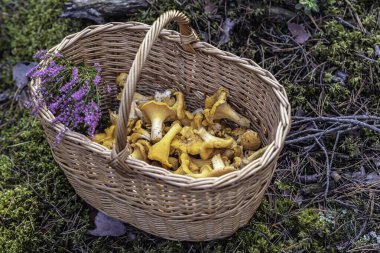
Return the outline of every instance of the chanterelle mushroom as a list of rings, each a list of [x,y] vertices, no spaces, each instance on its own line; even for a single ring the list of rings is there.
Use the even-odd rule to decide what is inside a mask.
[[[241,144],[245,150],[256,150],[260,147],[261,143],[258,133],[252,130],[247,130],[246,132],[242,134],[240,141]]]
[[[135,144],[131,144],[131,146],[134,150],[129,156],[132,158],[144,161],[146,162],[147,160],[147,151],[143,144],[139,143],[133,143]]]
[[[237,170],[234,167],[230,166],[226,166],[220,154],[213,156],[212,159],[211,158],[213,170],[214,171],[210,172],[210,176],[220,176]]]
[[[202,159],[208,159],[212,153],[214,148],[229,148],[233,145],[234,141],[232,138],[225,139],[219,138],[214,136],[209,133],[203,127],[197,130],[193,131],[200,136],[204,142],[201,146],[200,151],[200,155]]]
[[[214,124],[214,120],[223,119],[228,119],[240,125],[240,126],[247,127],[249,126],[250,122],[249,120],[238,113],[227,103],[227,96],[229,95],[228,91],[227,91],[223,89],[219,89],[217,93],[219,95],[216,101],[214,96],[210,100],[209,102],[205,102],[205,106],[210,108],[205,109],[204,113],[206,120],[209,124]],[[215,104],[214,102],[211,107],[210,106],[212,101],[213,103],[215,100]]]
[[[144,118],[148,120],[151,125],[151,139],[154,143],[162,139],[163,125],[164,122],[168,120],[172,120],[174,119],[176,115],[176,111],[170,108],[166,103],[153,101],[149,101],[141,105],[140,108],[144,116]]]
[[[243,159],[242,162],[243,165],[246,165],[255,160],[261,157],[264,153],[268,147],[269,146],[266,146],[258,150],[253,153],[248,157]]]
[[[190,173],[189,176],[196,178],[214,177],[218,177],[234,171],[236,171],[236,169],[230,166],[225,166],[225,165],[220,155],[220,153],[212,158],[212,162],[214,169],[211,168],[211,166],[207,164],[202,166],[200,170],[202,172],[198,174],[194,173]]]
[[[174,149],[179,150],[183,153],[187,153],[192,155],[196,155],[200,154],[200,148],[203,143],[202,139],[196,134],[194,132],[192,128],[188,126],[186,126],[182,128],[181,133],[181,137],[177,137],[172,141],[171,145]]]
[[[124,87],[125,81],[127,80],[128,74],[126,73],[121,73],[117,76],[116,80],[116,84],[117,83],[119,87]]]
[[[137,120],[133,128],[132,129],[132,134],[129,135],[128,138],[131,142],[132,143],[136,143],[137,141],[138,140],[143,139],[149,141],[150,141],[150,133],[142,127],[142,122],[141,120]]]
[[[181,175],[188,174],[192,174],[192,173],[190,169],[190,162],[188,154],[184,153],[183,152],[180,156],[180,160],[181,166],[173,173],[178,174],[183,174]]]
[[[185,105],[184,96],[182,92],[177,91],[172,94],[176,97],[175,103],[171,108],[176,111],[177,119],[181,120],[185,118]]]
[[[153,145],[150,149],[148,154],[148,158],[151,160],[155,160],[160,162],[164,165],[170,168],[172,168],[172,166],[169,162],[169,158],[170,150],[171,143],[175,136],[181,131],[182,127],[178,124],[174,124],[163,138],[158,142]]]
[[[113,147],[114,142],[115,138],[115,131],[116,127],[115,125],[111,125],[111,126],[105,129],[105,133],[99,133],[94,135],[94,142],[98,143],[110,149],[114,148]]]

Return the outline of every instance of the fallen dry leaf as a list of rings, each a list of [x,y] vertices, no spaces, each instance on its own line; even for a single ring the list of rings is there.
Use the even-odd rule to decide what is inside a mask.
[[[22,63],[18,63],[14,65],[12,70],[13,80],[15,81],[15,85],[20,89],[24,88],[27,84],[28,83],[28,79],[26,75],[28,71],[32,68],[38,64],[35,62],[24,62]]]
[[[228,18],[223,22],[222,29],[222,30],[219,43],[222,44],[226,44],[229,40],[230,35],[230,31],[232,30],[236,23],[236,21]]]
[[[303,26],[293,23],[288,23],[288,29],[294,38],[297,43],[302,44],[306,42],[309,38],[310,37],[308,33],[306,31]]]
[[[115,219],[110,217],[99,211],[96,216],[95,219],[95,224],[96,228],[88,231],[90,235],[97,236],[120,236],[124,235],[127,231],[126,226],[121,222]]]

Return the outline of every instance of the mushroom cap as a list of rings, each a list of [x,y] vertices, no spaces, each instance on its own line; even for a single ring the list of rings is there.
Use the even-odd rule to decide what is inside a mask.
[[[182,153],[187,153],[192,155],[196,155],[200,154],[200,148],[203,143],[202,139],[196,134],[195,134],[193,129],[188,126],[184,126],[180,132],[181,136],[176,138],[172,141],[171,146]]]
[[[221,99],[225,99],[229,96],[229,92],[225,88],[221,87],[211,96],[207,96],[205,100],[205,109],[209,109],[213,107],[213,106],[217,101]]]
[[[178,119],[181,120],[185,118],[185,109],[186,107],[184,99],[184,95],[182,92],[176,91],[178,92],[174,92],[173,94],[176,98],[174,105],[171,108],[175,110]]]
[[[261,146],[261,142],[258,133],[252,130],[247,130],[246,132],[242,134],[240,142],[244,149],[247,150],[256,150]]]
[[[250,122],[249,120],[238,113],[227,103],[227,98],[230,94],[224,88],[220,88],[213,96],[206,98],[205,103],[205,108],[204,112],[205,118],[208,124],[214,124],[214,120],[223,119],[227,119],[232,121],[242,126],[247,127],[249,126]]]
[[[127,79],[128,75],[127,73],[121,73],[117,76],[116,80],[116,84],[117,83],[119,87],[124,87],[124,85]]]
[[[164,122],[169,119],[173,120],[175,118],[176,112],[165,103],[161,102],[151,101],[149,101],[139,106],[143,114],[145,119],[147,119],[148,123],[149,123],[155,118],[163,118],[163,122]]]

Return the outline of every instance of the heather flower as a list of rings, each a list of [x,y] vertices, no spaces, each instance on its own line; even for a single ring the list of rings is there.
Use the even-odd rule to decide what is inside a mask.
[[[96,68],[96,72],[99,74],[101,72],[101,68],[99,63],[95,63],[94,66]]]
[[[93,102],[91,102],[85,109],[85,117],[84,119],[85,123],[88,127],[88,133],[91,138],[93,138],[93,135],[95,131],[97,125],[100,119],[101,113],[100,115],[99,109],[97,104]]]
[[[101,80],[101,77],[98,73],[95,77],[93,82],[95,86],[98,86]]]
[[[47,50],[40,50],[36,52],[33,57],[35,59],[44,59],[46,56]]]
[[[60,58],[64,56],[58,52],[55,53],[53,53],[52,56],[55,57],[59,57]]]
[[[78,69],[77,67],[73,67],[72,72],[72,79],[63,86],[60,90],[60,91],[65,93],[69,91],[73,85],[77,82],[78,78]]]
[[[88,82],[87,80],[84,85],[77,91],[72,94],[71,97],[77,101],[81,100],[86,94],[89,89]]]
[[[60,53],[47,53],[45,49],[35,53],[35,58],[48,60],[48,64],[38,65],[28,72],[27,76],[40,80],[40,87],[36,90],[37,102],[34,104],[33,113],[37,112],[41,106],[45,105],[55,117],[52,121],[54,124],[61,123],[66,127],[56,135],[55,143],[59,144],[68,130],[78,131],[87,134],[92,138],[100,120],[101,114],[98,106],[99,102],[97,87],[101,81],[100,70],[100,65],[96,63],[94,67],[79,66],[75,66],[70,62],[64,59]]]

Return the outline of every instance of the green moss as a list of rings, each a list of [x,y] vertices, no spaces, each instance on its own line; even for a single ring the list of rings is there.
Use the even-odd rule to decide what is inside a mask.
[[[87,212],[82,212],[83,204],[73,190],[62,172],[54,162],[43,131],[39,123],[26,112],[18,111],[16,112],[9,112],[5,115],[8,124],[0,130],[0,144],[1,161],[5,161],[0,168],[1,175],[9,179],[0,182],[3,189],[0,195],[0,222],[5,222],[0,234],[0,245],[9,248],[9,252],[25,252],[24,248],[36,252],[45,252],[51,250],[51,245],[59,245],[59,247],[65,247],[83,239],[86,231],[89,218]],[[71,226],[76,229],[65,235],[65,231],[69,231]],[[10,238],[20,238],[12,243]],[[80,214],[81,219],[73,218]]]
[[[34,233],[35,229],[34,225],[37,208],[36,207],[38,203],[31,191],[26,187],[18,186],[13,189],[9,189],[0,191],[0,248],[6,252],[26,252],[28,249],[28,245],[32,243],[36,238],[32,236]]]
[[[22,61],[32,61],[32,57],[35,52],[40,49],[49,49],[58,43],[66,36],[75,31],[79,30],[84,26],[82,22],[70,19],[60,18],[63,8],[63,2],[59,0],[42,0],[16,1],[4,0],[2,3],[2,12],[0,15],[0,24],[2,35],[0,39],[0,64],[4,64],[1,69],[2,75],[0,75],[0,90],[12,84],[11,75],[11,68],[13,64]]]

